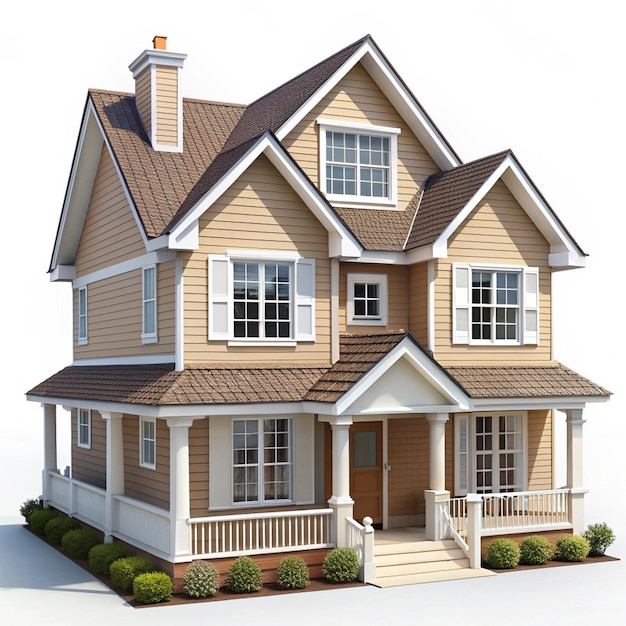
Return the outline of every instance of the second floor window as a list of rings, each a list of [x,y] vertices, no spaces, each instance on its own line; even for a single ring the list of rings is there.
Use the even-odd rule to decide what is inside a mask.
[[[355,325],[371,325],[376,326],[387,325],[387,276],[374,274],[348,274],[347,281],[347,319],[345,323]]]
[[[78,318],[78,341],[79,345],[87,343],[88,339],[87,312],[87,287],[78,288],[78,304],[77,308]]]
[[[521,299],[519,291],[520,287],[520,273],[504,271],[472,271],[472,317],[471,321],[472,339],[477,340],[506,340],[519,341],[519,312]]]
[[[151,266],[142,269],[142,342],[153,342],[157,340],[157,293],[156,266]]]

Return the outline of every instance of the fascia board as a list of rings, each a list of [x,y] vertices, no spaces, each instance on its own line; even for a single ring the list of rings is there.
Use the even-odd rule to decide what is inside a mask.
[[[447,254],[447,243],[449,239],[497,182],[501,179],[531,220],[549,243],[551,248],[551,254],[558,254],[567,253],[567,261],[575,261],[574,266],[582,266],[585,262],[584,254],[556,218],[534,186],[528,179],[512,156],[508,155],[498,167],[487,179],[459,213],[451,222],[433,244],[434,258],[445,258]],[[562,256],[553,257],[553,261],[563,261]]]
[[[449,400],[450,404],[457,406],[457,410],[464,410],[468,405],[469,400],[465,393],[417,348],[407,339],[406,338],[366,374],[336,403],[337,414],[342,414],[387,371],[401,358],[406,358],[417,372],[421,376],[440,393]]]
[[[405,265],[409,263],[405,252],[381,251],[366,251],[368,250],[362,252],[361,256],[356,261],[359,263],[372,263],[384,265]]]
[[[73,161],[52,256],[50,271],[54,271],[58,265],[69,265],[73,264],[98,166],[104,138],[101,127],[98,123],[92,103],[88,98],[82,118],[75,154]]]
[[[275,133],[281,142],[286,136],[340,81],[360,61],[370,75],[399,113],[441,169],[445,170],[459,165],[460,161],[448,144],[421,107],[371,41],[366,39],[362,45],[339,70],[316,91]]]
[[[361,248],[352,235],[326,204],[316,189],[287,155],[282,147],[270,133],[265,133],[218,182],[196,204],[171,232],[169,236],[170,246],[180,248],[186,245],[197,245],[197,229],[198,221],[202,215],[243,173],[261,154],[265,155],[332,236],[337,236],[341,242],[340,250],[336,253],[348,256],[360,256]],[[339,248],[335,240],[332,247]]]
[[[607,402],[610,398],[603,396],[586,396],[584,397],[531,398],[512,398],[472,399],[470,405],[469,411],[484,411],[505,410],[509,411],[513,410],[548,409],[584,409],[587,403],[592,403]]]

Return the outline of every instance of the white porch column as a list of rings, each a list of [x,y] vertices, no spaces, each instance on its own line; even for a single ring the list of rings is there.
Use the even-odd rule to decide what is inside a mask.
[[[190,554],[190,538],[188,520],[190,516],[189,448],[189,430],[194,420],[190,418],[179,419],[171,418],[166,421],[170,432],[170,555],[174,556]]]
[[[346,525],[345,518],[353,516],[353,508],[354,502],[350,495],[350,466],[349,429],[353,422],[352,416],[333,416],[329,419],[332,432],[332,496],[327,502],[334,511],[333,520],[331,524],[331,540],[339,547],[346,547]]]
[[[49,499],[49,487],[48,470],[58,471],[57,462],[57,438],[56,405],[43,404],[44,416],[44,463],[42,479],[42,495],[45,506]]]
[[[106,485],[104,531],[105,543],[111,543],[113,539],[113,533],[117,528],[114,495],[124,494],[124,459],[123,436],[123,413],[99,411],[106,424]]]
[[[441,514],[441,503],[449,500],[450,494],[445,488],[445,426],[449,418],[448,413],[435,413],[426,415],[429,423],[430,447],[430,489],[425,492],[426,520],[426,526],[425,530],[427,539],[432,540],[438,540],[443,539],[443,528]]]
[[[570,490],[570,520],[573,525],[573,533],[578,534],[585,530],[584,513],[584,497],[587,491],[583,486],[583,428],[582,409],[569,409],[565,411],[567,418],[567,485]]]

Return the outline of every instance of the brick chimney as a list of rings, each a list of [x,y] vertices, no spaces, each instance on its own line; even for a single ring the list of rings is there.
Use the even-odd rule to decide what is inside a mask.
[[[135,80],[135,92],[136,104],[142,123],[154,150],[176,152],[181,152],[183,148],[183,141],[181,72],[186,55],[166,51],[166,36],[155,36],[153,40],[153,49],[144,51],[128,66]]]

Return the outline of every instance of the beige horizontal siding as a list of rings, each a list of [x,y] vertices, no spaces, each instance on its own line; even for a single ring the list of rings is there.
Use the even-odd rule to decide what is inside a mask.
[[[141,339],[142,327],[142,270],[138,269],[88,285],[88,345],[77,346],[78,328],[77,312],[78,300],[78,291],[74,289],[74,354],[77,359],[94,358],[104,358],[159,354],[173,354],[175,347],[175,260],[157,265],[157,301],[158,343],[143,344]]]
[[[156,100],[157,104],[156,111],[156,137],[158,145],[165,145],[174,146],[178,145],[178,68],[174,67],[165,67],[159,66],[156,70]]]
[[[368,264],[340,263],[339,290],[339,324],[340,332],[359,333],[394,331],[408,328],[408,266],[379,265]],[[386,326],[346,325],[347,281],[348,274],[357,274],[387,275],[387,302],[388,318]]]
[[[145,253],[145,248],[136,222],[123,190],[121,183],[106,146],[104,146],[102,152],[86,217],[75,259],[76,275],[80,277],[90,273],[133,258]]]
[[[425,514],[424,491],[429,488],[429,428],[425,417],[420,417],[389,419],[388,424],[388,462],[392,468],[388,475],[388,513],[390,517],[421,515]]]
[[[407,291],[408,293],[409,323],[408,328],[422,345],[428,349],[428,263],[420,263],[409,266]]]
[[[426,177],[440,170],[401,117],[363,67],[358,63],[337,85],[291,132],[284,140],[284,144],[290,153],[315,184],[319,186],[319,136],[317,120],[321,119],[341,121],[348,123],[369,124],[402,129],[398,139],[398,209],[404,209]]]
[[[156,419],[156,470],[140,467],[139,444],[139,420],[138,416],[124,415],[123,422],[123,434],[125,445],[124,457],[125,495],[153,505],[162,508],[169,510],[169,486],[170,482],[169,445],[169,429],[164,420]]]
[[[435,358],[447,365],[458,364],[539,362],[551,359],[551,271],[548,264],[549,245],[503,183],[499,181],[481,203],[457,230],[448,245],[448,258],[438,260],[436,268],[435,321]],[[539,345],[509,346],[473,346],[452,344],[452,263],[469,263],[504,264],[539,267],[540,274],[539,287]]]
[[[189,431],[189,441],[190,505],[192,517],[203,517],[208,514],[209,500],[209,428],[208,419],[195,420]],[[223,478],[229,480],[229,474]]]
[[[136,77],[135,82],[136,104],[141,121],[148,136],[151,137],[151,117],[152,113],[151,109],[152,105],[151,82],[151,68],[147,67]]]
[[[91,411],[91,449],[78,447],[77,425],[78,421],[78,409],[72,409],[71,418],[71,435],[72,439],[71,454],[71,468],[72,478],[100,488],[106,488],[106,423],[97,411]]]
[[[184,255],[185,359],[187,363],[214,361],[260,362],[265,361],[306,361],[325,362],[330,359],[330,262],[328,258],[328,235],[324,228],[265,157],[261,156],[206,213],[200,221],[200,243],[198,251]],[[208,341],[208,254],[225,254],[236,249],[298,252],[302,257],[315,259],[316,283],[316,341],[299,343],[296,347],[227,347],[226,342]]]
[[[552,412],[547,410],[528,411],[527,423],[528,427],[528,490],[534,490],[553,489],[553,445]]]

